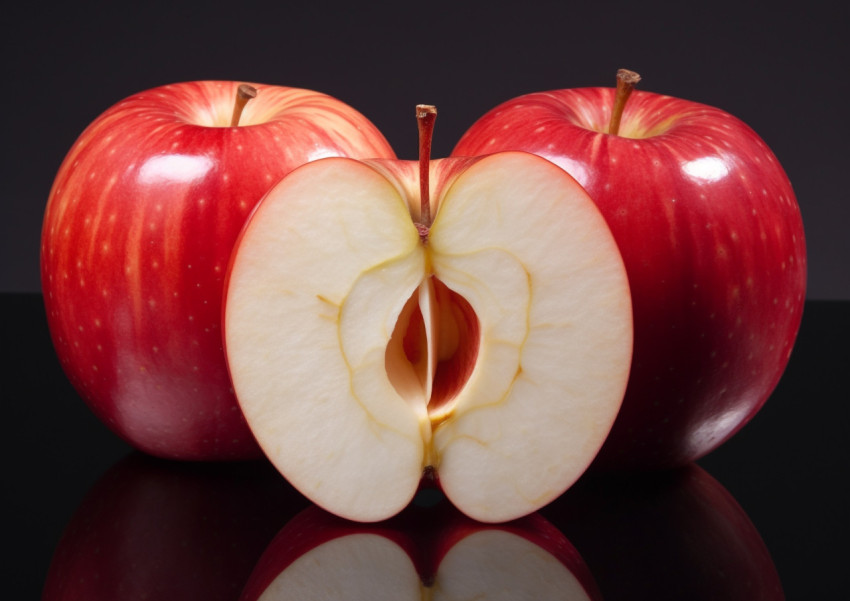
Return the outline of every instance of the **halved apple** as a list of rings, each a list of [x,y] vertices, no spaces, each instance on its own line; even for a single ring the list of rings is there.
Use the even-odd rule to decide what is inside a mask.
[[[587,194],[564,170],[532,154],[509,152],[474,158],[409,161],[322,159],[295,170],[270,190],[247,224],[231,258],[224,312],[225,348],[235,392],[249,426],[269,459],[296,488],[327,511],[357,521],[378,521],[396,514],[409,503],[425,473],[434,475],[447,497],[466,515],[483,522],[501,522],[531,513],[561,494],[585,471],[605,439],[623,399],[632,353],[631,301],[622,259],[606,223]]]

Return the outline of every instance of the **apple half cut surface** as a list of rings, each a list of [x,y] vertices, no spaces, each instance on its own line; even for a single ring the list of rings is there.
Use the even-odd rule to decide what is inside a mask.
[[[299,167],[273,187],[248,221],[231,258],[224,309],[225,350],[237,399],[260,446],[279,471],[309,499],[334,514],[356,521],[378,521],[395,515],[413,499],[424,474],[433,475],[447,498],[466,515],[483,522],[501,522],[531,513],[561,494],[583,473],[606,438],[624,396],[632,352],[631,300],[622,259],[607,225],[588,195],[567,173],[546,160],[527,153],[506,152],[473,159],[445,159],[432,162],[425,172],[432,192],[433,221],[422,225],[421,162],[327,158]]]

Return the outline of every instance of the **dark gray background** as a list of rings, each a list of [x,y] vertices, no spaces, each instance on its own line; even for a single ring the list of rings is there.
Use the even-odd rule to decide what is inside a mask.
[[[617,67],[629,67],[645,76],[640,88],[711,104],[738,116],[756,130],[775,151],[795,187],[807,232],[810,299],[850,299],[850,205],[847,192],[848,163],[846,105],[850,92],[846,76],[848,7],[845,2],[755,3],[721,0],[705,2],[510,2],[354,2],[165,2],[154,1],[134,4],[79,2],[46,5],[20,2],[4,10],[2,175],[0,185],[0,292],[39,292],[38,255],[41,218],[55,171],[76,137],[100,112],[132,93],[167,83],[199,79],[235,79],[316,89],[340,98],[365,114],[382,130],[401,158],[416,158],[416,129],[412,114],[415,103],[434,103],[440,108],[433,156],[447,155],[467,127],[492,106],[523,93],[565,87],[611,85]]]

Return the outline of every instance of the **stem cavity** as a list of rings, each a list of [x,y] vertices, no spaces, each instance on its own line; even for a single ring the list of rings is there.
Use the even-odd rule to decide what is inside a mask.
[[[616,94],[609,124],[608,133],[612,135],[618,135],[619,131],[621,118],[627,101],[637,83],[641,80],[640,74],[626,69],[619,69],[617,73],[617,79]]]
[[[250,85],[246,84],[241,84],[237,90],[230,126],[233,127],[238,126],[243,111],[248,101],[256,97],[258,92],[257,89]]]

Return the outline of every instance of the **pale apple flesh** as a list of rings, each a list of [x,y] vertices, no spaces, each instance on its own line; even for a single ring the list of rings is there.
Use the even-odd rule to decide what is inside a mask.
[[[607,225],[584,190],[565,171],[534,155],[511,152],[481,158],[432,162],[434,220],[424,242],[415,224],[419,203],[411,163],[330,158],[303,166],[274,186],[245,227],[231,260],[224,315],[226,353],[236,395],[246,419],[266,455],[297,489],[326,510],[356,521],[375,521],[394,516],[412,500],[425,470],[433,470],[446,496],[464,513],[482,522],[500,522],[529,514],[558,496],[583,473],[604,441],[622,401],[631,359],[632,329],[630,295],[622,259]]]

